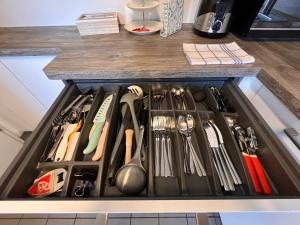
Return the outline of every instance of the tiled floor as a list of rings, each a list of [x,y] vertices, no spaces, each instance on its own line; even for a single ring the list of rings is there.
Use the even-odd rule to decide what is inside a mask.
[[[95,225],[96,218],[96,214],[0,214],[0,225]],[[196,213],[152,213],[148,214],[142,213],[128,213],[126,214],[109,214],[108,217],[107,225],[197,225]],[[208,214],[208,224],[198,224],[201,225],[222,225],[221,221],[218,218],[218,214]]]

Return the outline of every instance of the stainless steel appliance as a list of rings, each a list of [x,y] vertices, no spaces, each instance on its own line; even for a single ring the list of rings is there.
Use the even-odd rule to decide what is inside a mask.
[[[290,1],[282,0],[237,0],[233,10],[234,18],[233,20],[232,31],[240,35],[251,38],[257,38],[288,39],[300,39],[300,0],[288,0]]]
[[[196,17],[193,25],[193,29],[196,34],[207,37],[216,38],[225,36],[229,29],[231,16],[231,11],[235,0],[203,0],[199,7],[198,13]]]

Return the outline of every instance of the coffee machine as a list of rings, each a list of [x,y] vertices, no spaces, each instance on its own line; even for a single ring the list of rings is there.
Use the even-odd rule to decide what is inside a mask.
[[[232,13],[231,12],[234,4],[234,0],[202,0],[200,4],[199,9],[197,15],[193,24],[193,31],[198,35],[207,37],[212,38],[217,38],[225,36],[229,30]]]

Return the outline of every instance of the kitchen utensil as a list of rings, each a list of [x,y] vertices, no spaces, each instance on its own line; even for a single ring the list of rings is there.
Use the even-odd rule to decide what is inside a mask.
[[[221,186],[223,186],[225,191],[234,191],[235,189],[233,184],[232,183],[230,178],[224,165],[225,165],[221,156],[219,153],[219,147],[217,138],[216,134],[211,126],[206,122],[203,124],[205,130],[210,147],[212,151],[213,159],[215,168],[219,177],[220,182]]]
[[[172,117],[167,117],[166,120],[167,138],[167,149],[168,161],[170,169],[170,176],[174,176],[173,162],[172,157],[173,148],[172,145],[172,131],[177,128],[176,127],[175,119]]]
[[[132,85],[128,87],[129,92],[134,93],[141,98],[143,97],[144,109],[146,110],[142,110],[142,115],[145,115],[145,111],[147,111],[148,104],[147,103],[148,96],[144,96],[144,93],[141,87],[137,85]],[[143,145],[142,148],[142,153],[141,151],[142,161],[144,161],[146,157],[145,149]],[[144,121],[145,116],[141,116],[142,120],[140,121]],[[143,125],[146,126],[146,124]],[[146,109],[145,107],[146,104]]]
[[[93,99],[93,95],[91,94],[89,95],[83,96],[72,108],[67,118],[67,119],[69,123],[73,123],[74,121],[78,121],[79,118],[82,111],[82,109],[84,105],[88,100],[92,101]]]
[[[194,128],[194,120],[192,116],[193,115],[188,114],[187,117],[185,117],[181,115],[178,116],[177,123],[177,128],[180,133],[185,137],[185,150],[186,152],[185,157],[190,159],[188,160],[184,160],[186,164],[185,166],[186,168],[186,173],[188,170],[188,166],[189,168],[191,173],[194,174],[194,168],[195,168],[198,175],[199,176],[206,176],[206,172],[198,156],[192,143],[191,136],[192,133]]]
[[[62,135],[64,131],[62,127],[62,126],[64,122],[65,115],[72,107],[74,102],[74,105],[78,99],[81,98],[81,95],[80,95],[71,103],[63,110],[58,114],[57,114],[52,123],[52,130],[49,139],[47,143],[44,151],[40,159],[42,161],[53,161],[57,147],[61,141]]]
[[[159,132],[160,130],[161,140],[161,145],[160,150],[161,148],[161,166],[160,164],[161,171],[161,175],[165,177],[169,177],[171,175],[171,171],[169,159],[167,147],[166,141],[167,137],[167,126],[166,122],[167,118],[166,116],[158,116]]]
[[[222,94],[221,93],[217,87],[212,86],[212,87],[209,88],[214,97],[217,102],[217,110],[221,112],[227,112],[234,113],[235,111],[232,106],[228,103],[228,99]]]
[[[59,168],[54,170],[50,171],[34,180],[34,182],[32,186],[28,189],[27,193],[32,196],[37,197],[47,196],[52,194],[61,190],[64,184],[67,173],[66,169],[60,168]]]
[[[189,135],[188,135],[187,139],[190,146],[191,152],[194,156],[195,161],[196,163],[195,165],[199,164],[198,165],[197,167],[196,165],[196,169],[200,169],[202,171],[200,172],[198,170],[198,174],[202,173],[201,174],[204,176],[206,176],[206,172],[196,153],[196,152],[192,144],[191,137],[191,132],[192,134],[194,127],[195,129],[195,121],[192,115],[190,114],[189,113],[186,117],[186,119],[188,130]]]
[[[143,91],[141,87],[137,85],[132,85],[127,88],[129,91],[129,92],[136,94],[138,97],[141,97],[139,98],[143,97]]]
[[[70,161],[74,153],[76,145],[79,139],[80,133],[81,132],[77,132],[75,133],[74,133],[71,140],[69,141],[66,153],[64,158],[63,161]],[[70,140],[70,135],[69,138]]]
[[[72,132],[74,131],[78,124],[76,123],[74,124],[67,124],[63,125],[65,130],[63,136],[63,137],[56,151],[54,161],[57,162],[62,161],[64,158],[67,150],[69,137]]]
[[[248,127],[247,130],[248,139],[249,143],[248,148],[248,152],[250,153],[251,161],[255,169],[255,174],[256,172],[257,177],[262,188],[263,193],[266,195],[270,195],[271,193],[271,191],[267,180],[264,173],[263,169],[257,156],[256,151],[258,151],[258,144],[254,129],[252,127]]]
[[[106,142],[109,126],[109,116],[110,114],[108,110],[106,114],[106,121],[101,133],[97,146],[96,150],[93,157],[92,156],[92,161],[97,161],[101,159],[104,150],[105,140]],[[109,107],[109,111],[111,109],[111,107]]]
[[[177,120],[177,128],[179,132],[180,132],[183,137],[183,143],[185,144],[185,148],[186,154],[185,153],[186,161],[185,159],[186,165],[186,170],[188,171],[187,167],[189,170],[193,175],[194,171],[192,171],[194,167],[192,166],[195,164],[192,164],[193,160],[193,156],[189,150],[189,145],[187,139],[186,141],[186,137],[188,134],[187,130],[188,130],[186,119],[184,116],[180,115]]]
[[[104,100],[95,117],[93,121],[94,125],[95,123],[95,128],[89,140],[87,147],[84,149],[83,154],[89,154],[94,151],[97,145],[104,123],[106,119],[106,115],[111,103],[113,98],[113,94],[112,94],[107,97]]]
[[[242,182],[231,160],[229,156],[225,147],[224,141],[221,132],[215,123],[211,120],[207,122],[210,124],[210,125],[214,130],[217,136],[220,151],[223,156],[223,157],[233,179],[235,184],[238,185],[238,184],[242,184]]]
[[[105,141],[106,140],[109,124],[109,123],[110,122],[106,121],[99,139],[95,153],[93,157],[92,156],[92,161],[97,161],[101,159],[103,153]]]
[[[153,109],[156,110],[160,110],[164,100],[166,96],[167,90],[163,89],[155,89],[151,92],[153,92],[152,96],[153,102]]]
[[[133,123],[134,129],[136,140],[137,141],[139,134],[139,127],[136,115],[134,106],[134,102],[140,98],[135,94],[131,93],[127,93],[123,95],[120,100],[120,103],[127,103],[130,109],[131,113],[131,115]]]
[[[142,165],[140,156],[144,131],[144,126],[142,125],[139,130],[139,138],[138,138],[136,151],[133,158],[131,159],[129,163],[121,167],[118,171],[116,175],[116,185],[119,190],[123,193],[130,195],[132,195],[140,193],[144,188],[146,184],[146,172],[143,166]]]
[[[125,116],[123,117],[122,122],[124,126],[126,139],[126,144],[125,163],[126,164],[130,161],[131,157],[133,138],[134,131],[133,128],[133,123],[131,115],[130,110],[126,110]]]
[[[186,110],[187,108],[187,106],[185,98],[185,94],[184,94],[185,92],[183,88],[172,88],[171,91],[172,95],[173,95],[176,107],[179,110]]]
[[[155,149],[154,147],[155,155],[155,176],[160,176],[160,170],[161,172],[160,165],[160,159],[161,161],[160,152],[160,135],[159,131],[160,132],[158,119],[157,117],[153,117],[151,122],[153,133],[154,131],[155,143]]]
[[[124,162],[122,156],[123,156],[122,152],[123,148],[122,139],[123,141],[124,132],[125,130],[123,122],[122,122],[120,126],[119,131],[114,144],[110,159],[108,168],[108,172],[107,176],[106,183],[111,186],[115,184],[115,175],[118,169],[119,169],[119,165],[123,162]],[[127,103],[126,105],[126,103],[121,106],[121,111],[122,117],[129,113],[130,115],[130,110]]]
[[[271,191],[268,183],[263,171],[262,167],[256,154],[256,151],[258,148],[257,142],[255,134],[254,129],[248,126],[247,133],[245,131],[240,125],[231,123],[233,132],[234,132],[237,141],[241,150],[243,159],[249,173],[252,182],[257,193],[262,193],[262,192],[266,195],[270,195]]]
[[[66,114],[67,114],[67,113],[80,99],[85,95],[78,95],[67,107],[60,112],[60,115],[63,116]]]
[[[131,159],[132,155],[132,145],[134,130],[132,129],[126,129],[125,131],[126,139],[126,143],[125,147],[126,145],[125,160],[125,164],[128,164]]]
[[[122,122],[120,127],[119,130],[114,146],[112,152],[110,160],[110,166],[114,162],[119,149],[119,147],[123,138],[124,133],[125,129],[123,122]],[[124,117],[126,112],[131,110],[128,108],[128,104],[123,104],[121,108],[121,113],[123,118]]]
[[[75,134],[79,131],[82,126],[83,122],[83,119],[81,119],[77,124],[77,125],[73,132],[70,134],[69,139],[68,141],[72,141],[73,138]]]

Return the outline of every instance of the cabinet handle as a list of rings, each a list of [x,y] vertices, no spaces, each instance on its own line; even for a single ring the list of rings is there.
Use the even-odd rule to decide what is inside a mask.
[[[298,132],[293,128],[287,128],[285,129],[284,130],[285,134],[288,136],[297,147],[300,151],[300,136]]]

